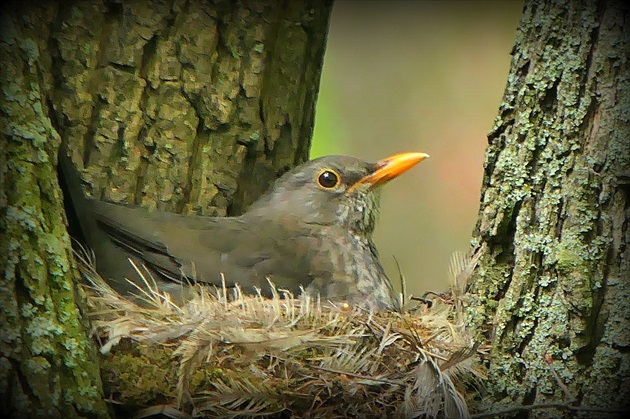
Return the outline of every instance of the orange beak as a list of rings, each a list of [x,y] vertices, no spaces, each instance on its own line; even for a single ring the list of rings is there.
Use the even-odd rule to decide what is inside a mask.
[[[346,192],[350,192],[362,184],[369,184],[372,188],[387,182],[392,179],[397,177],[415,165],[429,157],[428,154],[416,152],[409,152],[394,155],[378,161],[376,164],[377,168],[374,172],[364,177],[351,186]]]

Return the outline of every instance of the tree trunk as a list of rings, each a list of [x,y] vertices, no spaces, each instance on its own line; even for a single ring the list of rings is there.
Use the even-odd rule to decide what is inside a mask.
[[[270,3],[264,1],[243,3],[225,2],[108,2],[100,5],[80,2],[72,6],[60,6],[49,40],[53,81],[51,98],[56,128],[86,168],[86,178],[96,198],[117,202],[127,202],[168,211],[214,215],[237,214],[262,193],[280,173],[307,159],[314,118],[314,104],[319,83],[330,4],[322,6],[305,2]]]
[[[95,353],[80,311],[81,298],[64,222],[62,196],[55,176],[56,156],[61,139],[67,143],[89,186],[89,192],[98,198],[116,202],[126,202],[160,210],[211,215],[238,214],[259,196],[280,173],[307,159],[311,135],[331,2],[206,2],[173,0],[158,2],[16,2],[3,6],[1,51],[3,67],[1,108],[2,114],[2,192],[0,196],[2,273],[0,310],[3,327],[0,364],[0,412],[4,417],[77,416],[107,416]]]
[[[557,403],[576,406],[580,409],[627,409],[630,398],[630,364],[628,320],[630,311],[630,250],[627,246],[628,234],[630,159],[630,64],[627,59],[630,45],[630,13],[620,0],[579,2],[547,0],[543,2],[527,0],[516,38],[508,83],[495,125],[489,135],[479,217],[473,240],[475,266],[469,287],[476,299],[469,311],[470,324],[490,341],[488,392],[480,408],[485,411],[507,406]],[[558,411],[532,409],[535,417],[561,416]]]

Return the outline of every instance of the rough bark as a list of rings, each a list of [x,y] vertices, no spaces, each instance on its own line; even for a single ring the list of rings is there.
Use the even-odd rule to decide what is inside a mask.
[[[0,207],[1,252],[0,320],[3,324],[0,357],[0,412],[6,416],[107,416],[96,358],[80,311],[81,295],[78,291],[56,172],[56,154],[62,138],[69,145],[76,163],[83,166],[90,193],[99,198],[176,212],[218,215],[239,213],[262,192],[277,175],[307,158],[331,2],[207,2],[175,1],[16,2],[3,5],[1,50],[2,58],[2,159]]]
[[[0,345],[0,412],[3,417],[47,417],[107,416],[100,379],[95,349],[87,333],[85,322],[75,303],[80,296],[71,276],[71,250],[63,215],[63,200],[56,177],[56,149],[60,140],[46,115],[42,82],[46,59],[39,54],[38,41],[42,41],[41,35],[15,25],[15,21],[3,15],[0,51],[3,70],[0,110],[2,117],[1,177],[2,191],[0,196],[1,230],[0,248],[2,276],[0,280],[0,321],[2,325],[2,338]],[[39,10],[28,18],[43,17]]]
[[[630,158],[630,64],[627,59],[630,45],[630,16],[627,6],[616,0],[578,2],[555,0],[541,1],[527,0],[518,30],[506,91],[494,126],[489,135],[479,217],[473,241],[473,253],[477,262],[469,290],[478,298],[469,311],[470,324],[490,341],[488,392],[483,401],[486,406],[532,404],[556,402],[606,409],[627,408],[630,397],[630,334],[628,330],[630,307],[630,252],[628,241]],[[560,416],[559,411],[535,410],[534,416]]]
[[[307,159],[331,2],[231,2],[165,1],[161,2],[79,2],[61,6],[52,26],[49,40],[54,88],[51,93],[56,128],[75,153],[76,160],[84,163],[92,194],[102,199],[118,202],[130,202],[150,208],[179,212],[221,215],[239,213],[260,194],[279,173]]]

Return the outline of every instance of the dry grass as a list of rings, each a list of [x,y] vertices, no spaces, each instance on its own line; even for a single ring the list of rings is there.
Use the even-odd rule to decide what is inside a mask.
[[[476,365],[476,349],[461,323],[461,301],[456,296],[449,304],[436,300],[430,309],[424,305],[399,313],[369,313],[295,296],[272,287],[273,298],[245,295],[238,289],[200,289],[196,297],[183,307],[172,303],[168,296],[154,291],[147,280],[147,291],[137,290],[144,303],[137,304],[120,296],[84,264],[84,272],[93,284],[87,288],[90,315],[95,334],[101,339],[102,367],[105,385],[112,402],[141,418],[158,412],[169,417],[240,417],[269,416],[286,417],[287,412],[299,417],[468,417],[465,395],[483,375]],[[454,278],[463,277],[464,267],[455,267]]]

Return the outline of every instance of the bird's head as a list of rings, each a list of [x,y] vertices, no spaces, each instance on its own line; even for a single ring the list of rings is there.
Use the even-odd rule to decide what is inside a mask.
[[[379,206],[378,191],[377,187],[396,177],[428,157],[425,153],[410,152],[397,154],[373,163],[369,163],[350,156],[327,156],[312,160],[294,168],[277,179],[269,191],[251,206],[247,213],[263,218],[268,217],[275,219],[290,218],[306,224],[326,226],[337,226],[349,229],[360,234],[369,234],[373,231],[378,214]]]

